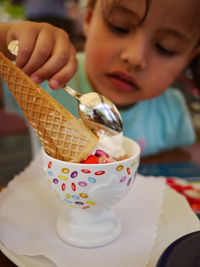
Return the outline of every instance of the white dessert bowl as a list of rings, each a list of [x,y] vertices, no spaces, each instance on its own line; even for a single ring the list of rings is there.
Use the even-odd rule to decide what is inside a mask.
[[[123,160],[104,164],[86,164],[65,162],[51,157],[43,150],[42,156],[43,160],[43,165],[46,175],[47,180],[53,192],[62,202],[67,204],[70,208],[61,214],[57,221],[57,231],[59,236],[66,242],[71,245],[79,247],[97,247],[105,245],[116,239],[120,232],[121,228],[120,215],[114,213],[113,205],[120,201],[129,191],[134,182],[139,164],[140,154],[140,147],[136,142],[128,138],[124,137],[122,142],[123,148],[128,156],[128,158]]]

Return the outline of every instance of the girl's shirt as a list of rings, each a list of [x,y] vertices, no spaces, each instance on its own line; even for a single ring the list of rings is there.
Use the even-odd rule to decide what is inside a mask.
[[[195,141],[195,134],[191,118],[183,96],[177,89],[169,89],[159,96],[153,99],[142,101],[125,110],[120,111],[123,122],[123,131],[124,135],[134,140],[140,144],[142,152],[141,155],[144,156],[154,154],[161,151],[190,144]],[[85,75],[85,57],[84,53],[78,53],[78,69],[75,75],[68,84],[74,89],[83,94],[93,91]],[[61,89],[59,90],[51,90],[45,81],[41,86],[66,108],[78,117],[77,100]]]

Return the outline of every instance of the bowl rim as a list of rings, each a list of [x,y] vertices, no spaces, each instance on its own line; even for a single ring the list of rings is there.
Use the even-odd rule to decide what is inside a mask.
[[[45,151],[43,145],[42,148],[42,158],[44,158],[43,155],[51,160],[52,158],[54,161],[58,161],[58,162],[67,164],[72,165],[76,164],[78,166],[91,166],[89,167],[96,166],[100,166],[98,167],[116,165],[116,163],[122,163],[128,160],[134,159],[134,158],[136,159],[140,157],[140,154],[141,150],[139,144],[135,141],[130,138],[126,137],[123,137],[123,140],[130,142],[130,141],[135,144],[134,145],[136,149],[136,153],[133,155],[123,160],[118,161],[114,162],[107,163],[89,164],[78,163],[74,162],[70,162],[62,160],[57,159],[52,157]]]

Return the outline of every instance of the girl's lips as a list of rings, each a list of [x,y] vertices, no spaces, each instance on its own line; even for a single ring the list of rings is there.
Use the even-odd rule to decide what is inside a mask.
[[[139,89],[139,87],[132,78],[131,76],[126,74],[122,72],[111,72],[113,73],[109,73],[107,76],[110,80],[114,87],[115,87],[121,91],[131,92],[132,91],[138,91]]]

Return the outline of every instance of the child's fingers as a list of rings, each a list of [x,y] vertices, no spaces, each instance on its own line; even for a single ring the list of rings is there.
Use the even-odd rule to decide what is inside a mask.
[[[47,80],[54,76],[58,73],[67,65],[68,67],[64,73],[64,78],[61,74],[55,77],[58,78],[58,84],[65,84],[72,76],[75,73],[77,65],[76,54],[75,50],[72,45],[68,42],[68,43],[67,47],[66,45],[67,44],[63,43],[63,40],[58,38],[55,44],[53,51],[53,55],[49,58],[47,62],[37,70],[33,73],[31,77],[35,82],[40,83],[45,80]],[[54,88],[57,89],[59,88]]]
[[[53,89],[58,89],[60,88],[70,80],[75,73],[77,68],[77,62],[75,50],[72,46],[71,50],[70,57],[67,63],[66,63],[60,68],[55,67],[54,60],[50,60],[30,77],[35,81],[35,82],[40,83],[44,80],[49,80],[50,78],[50,87]],[[51,74],[50,76],[48,75]]]
[[[19,41],[19,47],[18,54],[16,58],[16,65],[20,68],[22,69],[27,63],[29,60],[34,49],[35,44],[36,40],[37,39],[33,37],[35,36],[30,36],[28,39],[26,36],[22,36],[18,39]]]
[[[9,41],[16,39],[19,41],[19,48],[18,55],[16,59],[16,65],[21,68],[27,74],[37,83],[41,83],[42,81],[51,79],[51,87],[57,89],[65,84],[72,77],[76,70],[77,65],[76,54],[75,50],[72,45],[66,32],[49,24],[43,23],[21,22],[11,28],[8,33],[7,38],[8,43]]]
[[[37,40],[32,54],[29,60],[25,66],[24,65],[23,70],[26,74],[31,75],[49,61],[54,53],[55,47],[57,42],[56,37],[55,30],[57,28],[47,25],[46,24],[39,33],[37,37]],[[62,41],[65,45],[65,47],[69,46],[69,43],[67,33],[60,33],[59,29],[56,30],[57,33],[62,36]],[[66,61],[69,56],[69,55],[65,53],[65,59]],[[60,62],[61,66],[62,62]]]
[[[76,57],[70,57],[70,59],[67,65],[66,65],[60,70],[54,74],[51,78],[49,82],[49,84],[52,89],[58,89],[62,87],[72,78],[75,73],[77,69],[77,61]]]
[[[18,40],[19,42],[19,46],[18,55],[16,59],[16,64],[19,68],[23,68],[27,63],[34,49],[35,44],[40,27],[34,28],[32,27],[30,23],[24,24],[24,21],[13,26],[9,31],[7,35],[7,42],[9,43],[13,40]]]
[[[51,54],[53,47],[54,44],[52,40],[50,42],[49,40],[49,45],[44,44],[41,46],[42,45],[38,45],[38,41],[37,41],[33,51],[29,59],[26,63],[22,68],[24,72],[28,75],[31,75],[38,69],[42,66],[44,65],[51,55]]]

